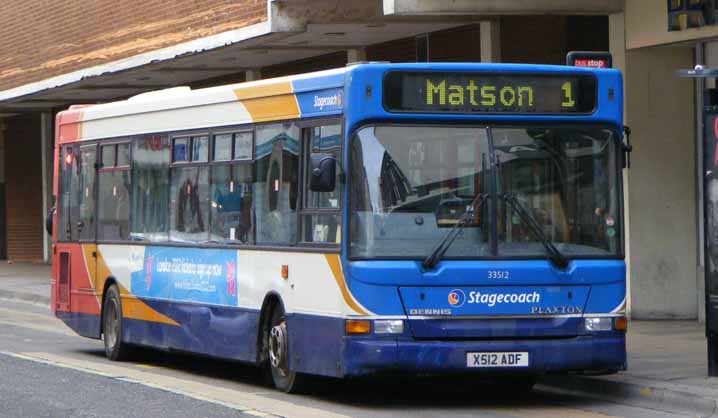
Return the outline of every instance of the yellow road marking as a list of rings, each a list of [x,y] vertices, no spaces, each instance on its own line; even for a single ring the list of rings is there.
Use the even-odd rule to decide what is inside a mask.
[[[149,369],[155,369],[160,368],[159,366],[148,364],[137,364],[134,366],[138,368]]]
[[[131,382],[193,398],[199,400],[225,406],[245,413],[263,417],[269,417],[276,416],[288,418],[350,418],[346,415],[340,414],[321,409],[313,408],[274,398],[265,397],[255,393],[245,392],[205,383],[187,380],[128,367],[123,367],[107,362],[96,362],[67,357],[51,353],[36,352],[28,353],[12,353],[4,352],[5,355],[32,361],[103,376],[124,381]]]

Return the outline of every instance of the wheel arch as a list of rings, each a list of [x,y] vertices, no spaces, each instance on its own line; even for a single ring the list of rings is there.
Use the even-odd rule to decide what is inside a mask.
[[[282,297],[275,291],[270,291],[265,295],[260,312],[259,324],[258,328],[256,345],[257,353],[257,363],[260,364],[268,360],[265,348],[268,344],[267,338],[268,334],[266,333],[267,325],[271,318],[271,314],[278,305],[285,313],[286,311]]]

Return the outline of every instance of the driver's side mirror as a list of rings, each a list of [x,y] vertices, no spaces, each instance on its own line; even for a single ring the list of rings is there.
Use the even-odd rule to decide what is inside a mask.
[[[310,190],[314,192],[330,192],[334,190],[336,186],[336,158],[330,154],[312,154],[310,157],[310,177],[309,182]]]

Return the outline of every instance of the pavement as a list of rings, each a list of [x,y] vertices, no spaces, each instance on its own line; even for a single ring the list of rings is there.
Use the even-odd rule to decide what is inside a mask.
[[[707,378],[707,352],[703,325],[695,321],[645,321],[631,320],[627,334],[628,370],[613,375],[601,376],[574,375],[568,376],[547,376],[539,381],[537,388],[546,391],[593,398],[633,406],[705,417],[718,415],[718,378]],[[49,306],[50,267],[42,264],[19,263],[9,264],[0,261],[0,299]]]
[[[10,264],[6,261],[0,260],[0,299],[6,299],[32,303],[45,306],[49,306],[50,302],[50,289],[51,267],[45,264],[31,263],[21,263],[17,262]]]

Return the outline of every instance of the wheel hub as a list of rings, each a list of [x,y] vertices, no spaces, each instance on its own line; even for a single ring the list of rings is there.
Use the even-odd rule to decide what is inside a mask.
[[[269,340],[269,352],[270,362],[273,367],[282,371],[285,372],[287,352],[286,323],[284,322],[272,327],[270,331]]]

